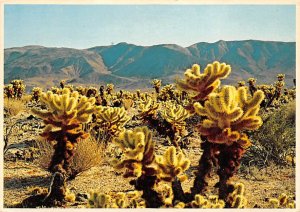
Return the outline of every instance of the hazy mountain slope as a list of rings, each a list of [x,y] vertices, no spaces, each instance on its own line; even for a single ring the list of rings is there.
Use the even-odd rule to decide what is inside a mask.
[[[99,46],[83,50],[64,48],[48,48],[40,46],[30,46],[15,48],[5,49],[4,66],[5,70],[5,83],[14,78],[21,78],[31,85],[38,84],[55,84],[62,78],[67,79],[73,83],[84,84],[84,83],[95,84],[113,82],[118,86],[127,88],[131,86],[139,85],[150,86],[150,83],[144,84],[152,78],[162,78],[164,83],[173,82],[176,75],[182,78],[184,70],[194,63],[200,64],[203,70],[207,64],[216,60],[230,64],[233,70],[230,76],[225,82],[230,83],[236,83],[237,80],[246,80],[250,77],[254,77],[258,78],[258,83],[271,83],[275,81],[277,73],[285,73],[287,86],[293,86],[292,79],[295,78],[295,57],[296,51],[295,42],[276,42],[266,41],[246,40],[244,41],[220,41],[213,43],[200,42],[186,48],[172,44],[166,44],[151,46],[138,46],[131,44],[123,43],[107,46]]]
[[[82,80],[87,82],[98,81],[100,76],[110,74],[103,62],[101,56],[97,53],[85,50],[81,50],[66,48],[48,48],[36,46],[32,47],[29,46],[21,48],[14,48],[6,49],[4,56],[5,60],[4,64],[5,68],[5,82],[15,78],[22,78],[41,77],[52,74],[55,79],[57,77],[62,78]]]

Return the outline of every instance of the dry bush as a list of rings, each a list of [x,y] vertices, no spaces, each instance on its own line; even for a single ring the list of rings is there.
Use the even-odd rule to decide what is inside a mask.
[[[24,103],[25,104],[29,103],[31,101],[32,97],[30,94],[25,94],[27,95],[23,95],[21,99]]]
[[[244,161],[250,159],[249,156],[255,165],[260,160],[261,165],[265,165],[269,162],[272,161],[278,164],[284,164],[286,163],[285,159],[287,155],[294,156],[296,141],[296,134],[295,117],[296,109],[295,100],[282,107],[280,110],[273,113],[266,118],[261,128],[257,131],[253,133],[251,137],[253,142],[253,147],[252,145],[246,154]]]
[[[87,138],[89,139],[82,140],[78,142],[73,159],[70,165],[71,173],[68,179],[73,179],[79,174],[93,167],[97,166],[102,163],[104,152],[104,148],[102,144],[98,144],[92,137]],[[41,168],[47,170],[51,160],[54,151],[53,147],[53,143],[49,142],[45,140],[41,139],[36,141],[37,147],[40,151],[40,155],[36,162]]]
[[[19,112],[24,110],[25,109],[25,105],[23,100],[21,99],[12,99],[4,98],[4,110],[9,117],[11,117],[16,116]]]

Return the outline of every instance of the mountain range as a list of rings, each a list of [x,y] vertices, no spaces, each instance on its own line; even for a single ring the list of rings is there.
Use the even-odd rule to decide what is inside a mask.
[[[278,73],[284,73],[286,76],[286,86],[293,86],[293,80],[296,76],[296,42],[283,42],[251,40],[235,41],[221,41],[213,43],[200,42],[188,47],[183,47],[173,44],[165,44],[150,46],[139,46],[122,42],[115,45],[105,46],[98,46],[86,49],[61,48],[57,48],[38,46],[31,46],[8,48],[4,50],[4,80],[5,84],[14,79],[19,78],[24,80],[28,88],[35,86],[47,88],[54,85],[58,86],[61,79],[65,79],[69,82],[76,85],[83,84],[89,84],[99,87],[100,84],[110,83],[114,83],[117,88],[130,89],[151,87],[151,79],[156,78],[162,79],[163,84],[172,83],[176,77],[182,77],[185,70],[195,63],[200,64],[202,70],[207,64],[216,61],[224,62],[231,65],[232,71],[228,79],[224,80],[223,83],[235,84],[240,80],[246,81],[250,77],[256,77],[258,84],[275,82]]]

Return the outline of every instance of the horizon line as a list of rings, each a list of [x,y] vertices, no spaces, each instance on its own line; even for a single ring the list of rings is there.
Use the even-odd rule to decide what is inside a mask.
[[[125,42],[127,41],[122,41],[117,43],[113,43],[108,45],[97,45],[90,47],[85,48],[81,48],[65,46],[46,46],[38,44],[30,44],[22,46],[18,46],[8,47],[4,48],[4,50],[16,48],[36,47],[49,48],[66,48],[73,49],[84,50],[93,48],[98,47],[104,47],[115,46],[121,44],[125,44],[143,47],[149,47],[165,45],[176,45],[183,48],[188,48],[196,44],[202,43],[213,44],[220,42],[233,42],[252,41],[270,42],[289,43],[296,43],[296,41],[288,41],[268,40],[251,39],[237,40],[224,40],[220,39],[220,40],[213,42],[200,41],[192,44],[188,46],[184,46],[174,43],[162,43],[150,45],[142,45],[131,43]]]

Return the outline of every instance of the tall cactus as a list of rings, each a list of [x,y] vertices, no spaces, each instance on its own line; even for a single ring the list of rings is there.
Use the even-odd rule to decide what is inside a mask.
[[[47,105],[48,109],[44,110],[32,109],[33,113],[43,119],[46,126],[41,136],[46,138],[47,141],[54,141],[57,143],[53,146],[55,150],[49,166],[49,170],[59,176],[57,179],[61,178],[61,181],[65,181],[70,172],[69,166],[75,150],[75,144],[81,139],[88,138],[89,134],[84,132],[81,125],[91,120],[94,107],[95,99],[82,96],[79,98],[78,92],[71,93],[69,89],[64,88],[61,95],[54,94],[50,91],[41,94],[40,99],[41,102]],[[53,189],[48,199],[62,201],[65,195],[65,189],[52,185]]]
[[[204,106],[199,103],[194,103],[195,110],[197,114],[206,117],[198,126],[197,128],[200,133],[208,142],[212,144],[211,147],[203,151],[209,151],[208,155],[218,163],[219,167],[218,174],[220,178],[219,189],[220,198],[226,200],[227,196],[232,190],[229,180],[238,169],[242,155],[251,143],[247,135],[242,131],[247,130],[257,130],[262,124],[262,120],[258,113],[260,108],[260,104],[264,98],[263,92],[259,90],[255,92],[251,98],[248,98],[247,91],[245,87],[236,88],[232,86],[224,86],[220,92],[211,94],[205,103]],[[199,179],[195,180],[194,189],[197,183],[204,183]],[[202,188],[195,191],[201,192]]]

